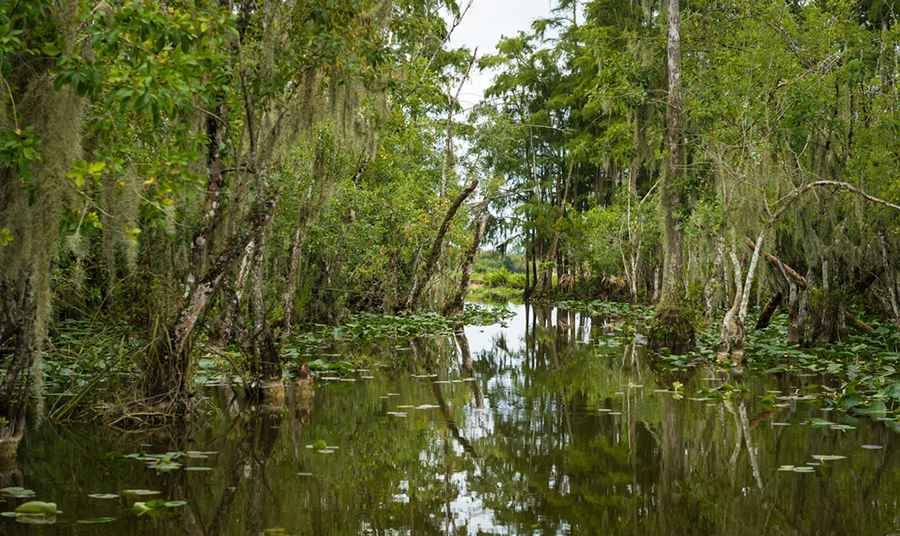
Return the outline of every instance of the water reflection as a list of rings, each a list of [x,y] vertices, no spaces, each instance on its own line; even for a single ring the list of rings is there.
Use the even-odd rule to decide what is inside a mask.
[[[392,366],[373,373],[376,378],[291,387],[282,406],[259,408],[244,407],[224,389],[209,393],[209,413],[166,435],[116,436],[95,427],[57,428],[46,426],[28,437],[19,468],[4,473],[66,511],[56,526],[42,528],[44,534],[259,535],[280,527],[288,534],[883,534],[900,527],[896,437],[884,425],[862,420],[843,430],[805,424],[813,417],[838,421],[809,402],[791,399],[774,406],[760,401],[768,389],[786,393],[803,386],[785,378],[734,377],[713,368],[682,375],[654,369],[628,323],[618,318],[586,317],[571,312],[520,306],[508,326],[468,327],[450,336],[391,342],[372,348],[337,348],[338,352],[371,354]],[[125,513],[133,499],[102,502],[87,494],[137,488],[158,490],[163,498],[189,501],[170,517],[138,518]],[[207,458],[189,459],[186,465],[209,466],[211,471],[180,471],[158,474],[139,463],[110,455],[141,451],[216,451]],[[34,529],[2,518],[2,534],[31,534]],[[75,519],[116,516],[112,525],[75,525]],[[811,464],[812,473],[779,471],[779,466]],[[729,393],[723,399],[695,396],[704,389]],[[847,456],[838,460],[815,462],[818,454]],[[882,449],[864,450],[862,444],[880,445]],[[686,396],[671,390],[679,382]]]

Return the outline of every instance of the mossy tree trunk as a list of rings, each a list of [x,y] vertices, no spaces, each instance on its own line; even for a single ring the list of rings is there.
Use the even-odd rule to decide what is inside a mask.
[[[472,242],[469,247],[462,265],[459,285],[452,299],[446,305],[444,309],[443,314],[448,316],[454,314],[462,312],[464,308],[465,298],[469,290],[471,275],[471,269],[480,246],[490,217],[490,213],[484,204],[480,210],[480,216],[475,224],[475,228]]]
[[[660,181],[660,201],[662,217],[664,256],[661,295],[649,334],[649,344],[654,349],[667,348],[676,353],[681,353],[693,347],[695,340],[695,329],[686,303],[683,282],[684,269],[683,250],[683,234],[680,221],[683,204],[681,188],[684,181],[684,150],[682,138],[683,105],[681,91],[680,0],[669,0],[668,11],[667,70],[668,78],[667,123],[666,143],[668,152],[665,172]]]
[[[51,299],[51,276],[62,218],[72,186],[67,175],[71,165],[81,156],[83,99],[68,87],[54,88],[52,75],[53,59],[36,56],[11,56],[0,117],[0,128],[7,129],[23,139],[32,135],[36,142],[36,157],[24,166],[7,161],[0,163],[0,226],[10,233],[11,242],[0,247],[0,295],[5,317],[3,329],[10,338],[11,355],[0,354],[0,367],[6,371],[0,383],[0,452],[14,455],[15,446],[24,434],[28,407],[35,385],[40,385],[39,361],[50,315]],[[76,54],[77,34],[79,26],[79,1],[64,0],[48,5],[45,26],[39,29],[29,27],[19,28],[26,36],[33,32],[53,32],[66,54]]]
[[[272,194],[256,205],[240,226],[241,231],[234,235],[187,295],[175,320],[160,333],[147,358],[146,369],[146,390],[148,395],[172,401],[183,401],[190,391],[190,377],[192,366],[191,353],[195,330],[212,299],[220,289],[224,277],[245,251],[248,245],[269,222],[275,210],[276,196]]]
[[[465,201],[476,189],[478,185],[478,180],[472,180],[450,205],[433,243],[424,269],[420,275],[414,274],[413,284],[406,303],[406,311],[413,311],[417,306],[423,291],[430,281],[437,265],[446,234],[449,230],[453,219],[461,206]]]

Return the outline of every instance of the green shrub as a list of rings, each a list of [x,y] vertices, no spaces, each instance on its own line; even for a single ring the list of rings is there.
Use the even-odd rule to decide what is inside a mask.
[[[485,273],[482,279],[485,285],[494,288],[503,288],[524,289],[526,279],[525,274],[519,273],[515,273],[508,271],[505,267],[500,269]]]

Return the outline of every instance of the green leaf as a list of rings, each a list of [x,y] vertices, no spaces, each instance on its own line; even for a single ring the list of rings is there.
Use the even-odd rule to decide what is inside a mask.
[[[94,162],[90,164],[88,170],[91,175],[98,175],[104,171],[106,167],[106,163],[101,161],[97,161],[99,162]]]
[[[39,501],[31,501],[24,503],[15,509],[15,512],[19,514],[40,515],[54,515],[62,512],[57,511],[57,507],[56,503]]]
[[[96,518],[81,519],[76,521],[77,524],[105,524],[113,522],[117,518],[109,517],[94,517]]]

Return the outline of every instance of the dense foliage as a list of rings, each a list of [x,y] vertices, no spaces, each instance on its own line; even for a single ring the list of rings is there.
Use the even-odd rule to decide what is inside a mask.
[[[5,374],[0,407],[8,428],[0,439],[20,437],[35,362],[46,347],[48,329],[66,337],[67,329],[81,322],[127,326],[143,349],[128,360],[137,364],[143,392],[154,401],[183,399],[197,363],[194,341],[237,348],[255,383],[281,378],[280,341],[299,324],[339,321],[358,311],[402,312],[447,301],[469,242],[467,196],[453,158],[446,117],[459,107],[450,91],[471,65],[471,52],[447,48],[449,31],[462,15],[454,0],[364,0],[264,2],[253,0],[104,1],[42,0],[5,2],[0,8],[0,75],[2,79],[0,189],[0,338]]]
[[[791,342],[807,344],[843,340],[851,329],[870,329],[856,318],[860,310],[898,321],[897,255],[900,241],[898,210],[898,140],[897,4],[892,2],[681,1],[679,23],[677,2],[561,1],[552,18],[537,21],[531,30],[501,41],[496,55],[481,59],[481,65],[499,73],[473,118],[478,124],[473,156],[493,173],[504,177],[509,195],[493,199],[498,214],[510,215],[502,222],[527,255],[527,295],[629,296],[634,301],[657,303],[671,282],[689,317],[711,320],[726,313],[721,336],[725,349],[739,355],[749,306],[782,305],[791,313]]]
[[[552,16],[499,43],[495,54],[481,57],[446,44],[467,9],[453,0],[105,0],[14,0],[0,5],[0,366],[0,442],[22,437],[29,393],[40,386],[40,356],[54,336],[65,354],[100,353],[93,345],[72,345],[72,330],[91,330],[121,350],[98,370],[122,372],[140,388],[142,402],[182,410],[205,350],[228,356],[257,396],[278,382],[301,346],[343,322],[344,330],[448,329],[468,316],[463,306],[471,281],[482,299],[601,297],[658,305],[648,329],[652,345],[676,353],[713,332],[722,357],[741,362],[751,316],[763,332],[780,306],[774,333],[798,348],[834,342],[835,366],[846,372],[856,331],[887,340],[890,323],[900,322],[900,183],[897,2],[893,0],[598,0],[557,2]],[[461,123],[460,88],[475,67],[497,74],[484,99]],[[770,368],[803,366],[806,354],[801,349]],[[895,358],[896,341],[879,345],[879,367]],[[497,256],[476,261],[482,241],[492,242]],[[454,320],[408,315],[420,309],[440,310]],[[871,381],[857,383],[866,398],[884,394]],[[884,371],[856,367],[853,374],[876,376]]]

